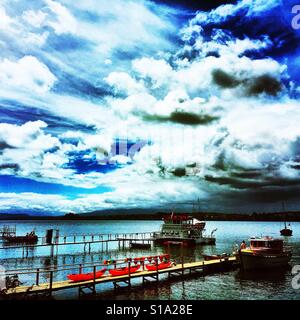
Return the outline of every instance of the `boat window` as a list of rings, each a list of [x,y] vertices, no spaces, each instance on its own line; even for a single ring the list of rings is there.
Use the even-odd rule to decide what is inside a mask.
[[[257,247],[257,242],[255,241],[251,241],[251,246],[253,247]]]

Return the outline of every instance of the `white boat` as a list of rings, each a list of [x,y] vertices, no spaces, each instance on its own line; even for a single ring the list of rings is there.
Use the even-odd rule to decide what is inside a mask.
[[[264,237],[260,238],[250,238],[250,247],[243,249],[239,250],[238,256],[241,264],[241,268],[245,270],[249,270],[269,268],[283,267],[287,266],[292,256],[292,253],[290,249],[284,247],[282,239],[275,239],[271,237]]]
[[[177,244],[189,245],[198,244],[215,244],[216,240],[213,234],[216,230],[215,230],[208,236],[206,236],[202,233],[204,232],[206,223],[198,220],[186,214],[176,214],[172,213],[172,214],[164,218],[164,222],[159,232],[155,232],[153,236],[156,244],[170,245]]]

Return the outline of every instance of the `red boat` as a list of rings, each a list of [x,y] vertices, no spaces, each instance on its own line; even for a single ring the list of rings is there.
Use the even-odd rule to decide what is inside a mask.
[[[128,267],[124,267],[122,268],[110,269],[109,272],[112,276],[117,276],[128,275],[129,273],[129,269]],[[131,266],[130,269],[130,274],[137,272],[140,268],[140,265],[136,265],[138,266]]]
[[[162,262],[157,265],[155,264],[150,264],[146,265],[147,270],[149,271],[153,271],[165,269],[171,267],[172,263],[173,262],[169,261],[167,262]]]
[[[72,281],[75,282],[86,281],[93,280],[94,278],[94,273],[92,272],[88,273],[82,274],[84,273],[78,274],[73,274],[67,275],[67,278]],[[95,279],[100,278],[105,273],[107,269],[105,268],[100,270],[95,273]]]

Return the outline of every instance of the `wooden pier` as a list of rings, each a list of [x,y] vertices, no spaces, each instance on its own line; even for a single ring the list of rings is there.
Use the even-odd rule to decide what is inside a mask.
[[[107,283],[112,283],[116,291],[122,284],[131,287],[131,280],[138,278],[142,280],[142,284],[145,285],[149,282],[153,282],[153,280],[159,282],[159,276],[163,274],[167,274],[169,278],[177,275],[181,279],[186,275],[196,273],[203,275],[213,272],[221,272],[235,269],[238,265],[238,260],[234,257],[227,257],[225,258],[208,261],[188,262],[185,264],[183,260],[178,264],[167,269],[152,271],[145,270],[144,262],[142,265],[142,271],[122,276],[117,276],[105,275],[100,278],[87,281],[77,282],[73,282],[68,280],[58,281],[53,281],[53,276],[54,272],[69,270],[74,270],[74,265],[70,267],[61,269],[52,269],[48,270],[38,269],[35,271],[27,271],[24,269],[19,269],[19,271],[13,270],[5,274],[17,274],[19,275],[31,273],[36,273],[36,283],[30,286],[20,286],[2,291],[2,296],[7,297],[26,297],[30,295],[37,295],[41,294],[47,296],[51,296],[53,292],[74,288],[78,288],[79,295],[86,293],[85,289],[95,294],[96,292],[96,285]],[[81,273],[83,268],[88,268],[93,270],[94,276],[97,268],[105,266],[102,264],[90,264],[85,266],[80,265],[79,270]],[[49,282],[45,283],[40,283],[40,273],[47,273],[49,276]],[[129,268],[131,262],[128,262]]]
[[[17,244],[8,244],[0,247],[0,250],[23,249],[23,257],[27,257],[29,250],[32,250],[36,248],[49,247],[51,248],[51,255],[58,254],[58,248],[62,246],[79,245],[83,245],[83,251],[91,253],[92,245],[95,244],[99,244],[102,252],[109,251],[109,244],[113,242],[118,243],[118,248],[123,249],[130,246],[132,242],[145,244],[143,243],[151,244],[153,240],[153,232],[144,232],[142,233],[131,233],[101,234],[78,234],[62,236],[53,237],[51,243],[47,242],[45,237],[39,237],[38,243],[29,245],[23,244],[15,245]]]

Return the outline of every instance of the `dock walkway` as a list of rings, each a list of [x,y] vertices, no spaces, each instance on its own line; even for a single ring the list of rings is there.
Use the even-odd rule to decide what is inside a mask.
[[[236,257],[228,257],[230,258],[225,258],[208,261],[203,261],[184,263],[184,262],[163,270],[149,271],[145,270],[130,274],[121,276],[117,276],[105,275],[100,278],[87,281],[77,282],[73,282],[68,280],[60,281],[53,281],[53,269],[50,273],[50,281],[47,283],[38,283],[38,273],[37,276],[37,283],[31,286],[20,286],[6,290],[5,292],[2,292],[3,296],[22,296],[24,297],[31,294],[43,294],[51,296],[54,291],[64,290],[74,288],[79,288],[79,295],[85,293],[83,289],[90,289],[91,292],[96,293],[96,285],[109,282],[113,284],[115,289],[121,286],[118,284],[124,282],[130,288],[132,279],[141,278],[143,282],[143,285],[152,280],[159,281],[159,275],[164,274],[168,274],[169,278],[174,275],[178,275],[182,277],[186,274],[190,274],[194,272],[199,272],[204,275],[208,272],[215,271],[219,271],[233,270],[238,264]],[[93,269],[95,275],[96,269],[96,265],[88,267]]]

